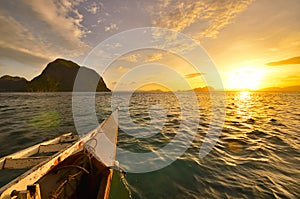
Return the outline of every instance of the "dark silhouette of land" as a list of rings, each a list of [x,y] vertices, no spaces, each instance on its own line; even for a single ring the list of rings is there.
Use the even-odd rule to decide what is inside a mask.
[[[20,77],[5,75],[0,78],[0,92],[69,92],[73,91],[86,92],[110,92],[110,90],[106,85],[102,77],[95,71],[91,69],[85,67],[81,67],[77,64],[71,61],[59,58],[54,61],[49,63],[46,67],[41,74],[29,81],[22,77]],[[257,90],[260,91],[292,92],[300,92],[300,85],[294,85],[296,86],[282,87],[273,87]],[[299,63],[299,57],[295,57],[290,59],[277,62],[268,63],[268,65],[278,65],[290,63]],[[202,92],[219,91],[210,86],[206,86],[204,87],[200,87],[193,89],[196,92]],[[151,91],[152,92],[164,92],[159,90]],[[76,83],[74,79],[81,81]],[[75,83],[77,89],[73,89]]]
[[[269,91],[284,92],[300,92],[300,85],[296,85],[298,86],[281,87],[271,87],[262,89],[259,91]]]
[[[19,77],[15,76],[14,76],[5,75],[0,78],[0,91],[5,92],[5,91],[10,92],[8,91],[17,92],[22,92],[26,91],[26,89],[28,85],[29,82],[24,78]]]
[[[210,86],[206,86],[204,87],[200,87],[192,89],[196,92],[207,92],[216,90],[212,87]]]
[[[59,58],[52,62],[50,62],[42,72],[42,73],[28,82],[25,78],[19,77],[14,77],[7,75],[0,77],[0,92],[69,92],[73,91],[74,83],[79,70],[80,72],[80,83],[76,84],[78,85],[76,91],[87,92],[91,92],[95,91],[100,92],[110,92],[110,90],[106,85],[102,77],[95,71],[91,69],[85,67],[81,67],[72,61],[66,60]]]

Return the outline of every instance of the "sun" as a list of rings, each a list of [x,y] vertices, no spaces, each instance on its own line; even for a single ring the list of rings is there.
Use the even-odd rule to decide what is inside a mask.
[[[262,78],[264,74],[264,71],[260,69],[256,68],[245,67],[247,68],[242,68],[229,72],[228,75],[227,88],[233,90],[257,90],[259,87],[261,83]]]

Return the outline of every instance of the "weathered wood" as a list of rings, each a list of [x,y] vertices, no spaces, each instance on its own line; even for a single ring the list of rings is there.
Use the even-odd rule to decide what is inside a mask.
[[[32,185],[28,185],[27,188],[27,199],[42,199],[40,191],[40,187],[39,184],[36,184]]]
[[[18,191],[14,190],[11,194],[11,198],[22,199],[42,199],[40,191],[40,187],[39,184],[32,184],[34,185],[29,185],[27,186],[27,190]]]
[[[69,135],[65,135],[61,136],[60,141],[60,143],[64,143],[77,141],[79,138],[79,136],[75,134],[70,134],[72,135],[67,134]]]
[[[39,148],[38,153],[44,153],[57,152],[68,147],[69,146],[71,145],[68,143],[58,143],[56,144],[40,145]]]
[[[99,134],[106,134],[106,131],[110,131],[113,129],[115,136],[108,136],[108,140],[115,146],[110,148],[109,153],[110,162],[106,162],[102,160],[105,159],[106,155],[103,156],[98,154],[94,154],[96,159],[101,162],[104,166],[109,167],[111,162],[113,162],[114,162],[116,147],[118,123],[117,122],[112,122],[116,116],[116,111],[112,115],[102,122],[102,124],[96,129],[92,131],[83,137],[79,140],[73,143],[68,147],[52,156],[48,160],[38,164],[31,169],[26,172],[6,185],[0,188],[0,199],[9,199],[11,194],[15,190],[25,190],[28,185],[36,183],[40,179],[44,176],[56,166],[67,158],[76,153],[83,150],[89,141],[90,144],[92,140],[97,139]],[[24,157],[24,154],[19,154],[19,152],[12,155],[0,159],[0,167],[2,162],[2,166],[9,159]],[[34,146],[34,150],[39,149],[41,145],[54,145],[59,143],[62,137],[61,136],[56,139]],[[105,191],[104,198],[108,198],[112,171],[112,169],[109,177],[108,175],[108,180],[106,182],[106,187]],[[107,150],[96,150],[101,154]],[[112,125],[111,128],[107,128],[107,125]],[[98,144],[102,143],[101,141],[97,141]],[[29,149],[26,149],[20,152],[22,152],[28,150]],[[70,132],[69,135],[73,135]],[[88,146],[89,148],[93,146]],[[24,164],[24,161],[21,162]]]
[[[3,169],[29,169],[42,162],[48,159],[50,157],[44,156],[40,157],[35,157],[17,158],[6,158],[4,165],[3,164]]]
[[[38,153],[39,152],[39,148],[41,145],[45,145],[54,144],[60,143],[60,142],[62,139],[73,135],[73,133],[68,133],[53,139],[43,142],[30,147],[17,152],[7,156],[0,158],[0,170],[3,169],[4,163],[7,158],[14,158],[29,157],[34,155]]]
[[[13,190],[25,190],[28,184],[33,184],[44,175],[52,168],[65,159],[71,154],[80,149],[82,145],[80,140],[73,145],[67,149],[53,156],[44,164],[39,164],[34,167],[30,170],[26,172],[19,177],[15,179],[0,189],[0,198],[9,199],[10,195]]]

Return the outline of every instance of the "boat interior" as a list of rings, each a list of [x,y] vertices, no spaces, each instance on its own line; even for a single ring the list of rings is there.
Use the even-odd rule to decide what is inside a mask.
[[[38,191],[40,196],[44,199],[81,199],[108,198],[110,186],[110,182],[112,175],[113,170],[106,166],[91,155],[87,150],[84,149],[70,156],[63,161],[58,164],[54,167],[45,175],[34,184],[39,186],[37,191],[34,187],[33,195]]]

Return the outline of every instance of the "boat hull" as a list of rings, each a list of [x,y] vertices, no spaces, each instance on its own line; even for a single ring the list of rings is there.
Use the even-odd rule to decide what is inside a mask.
[[[83,137],[76,141],[68,147],[63,149],[51,157],[35,166],[0,189],[0,199],[6,199],[23,194],[33,194],[31,189],[36,190],[36,195],[44,199],[51,198],[108,198],[113,170],[111,169],[114,165],[118,132],[117,112],[115,111],[94,130],[87,134]],[[28,149],[23,150],[21,153],[31,154],[33,150],[36,151],[37,145]],[[94,146],[91,145],[91,139],[102,145]],[[6,159],[4,159],[3,164],[4,166]],[[17,152],[15,156],[20,155]]]

